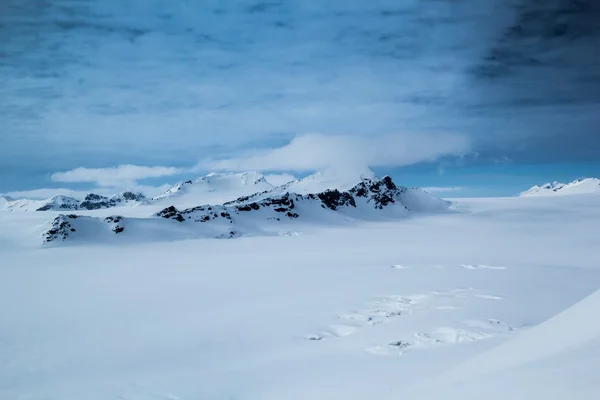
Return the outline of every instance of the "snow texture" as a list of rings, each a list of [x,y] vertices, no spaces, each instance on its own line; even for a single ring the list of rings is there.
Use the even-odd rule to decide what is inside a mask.
[[[0,399],[250,400],[446,399],[450,400],[563,399],[594,400],[599,397],[600,326],[598,321],[600,269],[597,256],[600,195],[456,199],[451,212],[410,212],[417,204],[430,211],[445,205],[414,190],[402,188],[385,179],[365,180],[350,190],[285,195],[281,193],[196,209],[160,208],[153,204],[72,212],[0,212]],[[232,227],[243,236],[235,240],[213,239]],[[40,232],[55,236],[54,242],[65,246],[40,246]],[[195,223],[208,215],[211,221]]]

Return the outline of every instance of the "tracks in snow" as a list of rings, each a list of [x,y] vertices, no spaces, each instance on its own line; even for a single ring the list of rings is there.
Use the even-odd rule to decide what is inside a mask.
[[[466,299],[470,301],[496,301],[505,299],[496,293],[490,293],[470,287],[459,287],[446,290],[437,290],[411,295],[388,294],[375,297],[361,307],[337,315],[335,321],[325,328],[304,336],[306,340],[320,341],[346,337],[354,335],[374,326],[387,323],[395,319],[404,316],[447,310],[456,310],[461,308],[461,303]],[[499,319],[491,318],[485,319],[464,319],[423,331],[416,331],[409,335],[390,342],[369,347],[365,350],[376,355],[400,355],[409,350],[421,348],[429,348],[441,345],[465,343],[508,334],[516,329]],[[474,270],[503,271],[506,267],[483,265],[464,264],[457,267],[462,269]],[[404,265],[393,265],[392,268],[400,270],[411,268]],[[443,266],[434,266],[431,268],[448,268]]]

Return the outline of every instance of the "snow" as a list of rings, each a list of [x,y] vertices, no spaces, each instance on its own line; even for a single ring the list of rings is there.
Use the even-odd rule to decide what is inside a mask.
[[[270,191],[228,202],[223,205],[204,205],[182,210],[169,206],[150,216],[131,218],[113,215],[105,218],[101,216],[59,215],[43,230],[44,243],[57,245],[63,242],[78,243],[105,241],[151,240],[160,241],[202,237],[215,238],[235,238],[244,235],[272,235],[285,234],[280,230],[305,225],[323,225],[351,226],[355,221],[403,219],[413,212],[427,213],[447,212],[451,203],[433,196],[418,189],[410,189],[396,186],[390,177],[375,179],[366,178],[346,192],[332,191],[303,195],[293,193],[275,194]]]
[[[178,207],[192,207],[202,204],[219,204],[243,196],[251,195],[255,193],[273,189],[275,187],[268,182],[264,176],[260,173],[251,171],[242,173],[211,173],[203,177],[179,183],[161,195],[157,196],[153,200],[160,204],[167,205],[175,205]]]
[[[65,196],[57,196],[44,200],[17,199],[13,199],[9,197],[3,196],[0,199],[0,212],[5,211],[34,211],[42,209],[49,210],[47,209],[60,210],[58,209],[69,210],[77,209],[79,204],[79,200]]]
[[[547,183],[542,185],[538,185],[534,186],[528,190],[521,193],[520,196],[542,196],[565,195],[585,194],[594,193],[600,193],[600,179],[596,178],[585,178],[583,179],[578,179],[566,184],[555,181],[551,183]]]
[[[150,233],[136,241],[106,241],[48,248],[40,245],[39,234],[58,212],[0,214],[0,399],[136,399],[340,400],[355,399],[597,399],[600,391],[596,368],[600,359],[600,327],[598,320],[600,270],[597,260],[600,237],[595,234],[600,219],[599,194],[530,198],[453,199],[453,213],[413,213],[407,218],[360,219],[348,225],[327,220],[281,227],[281,235],[243,236],[233,240],[198,238],[156,241]],[[83,212],[82,221],[102,222],[108,231],[116,225],[99,219],[117,213],[129,219],[155,210],[150,205]]]
[[[324,191],[328,189],[337,189],[343,191],[348,190],[364,179],[371,179],[375,178],[373,171],[367,168],[367,169],[357,171],[351,170],[345,171],[341,171],[333,169],[329,169],[317,172],[302,179],[289,182],[275,189],[277,191],[282,193],[287,191],[300,194],[316,193]]]

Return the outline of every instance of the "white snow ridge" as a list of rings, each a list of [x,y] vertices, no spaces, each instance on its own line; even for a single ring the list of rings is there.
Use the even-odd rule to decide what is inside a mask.
[[[153,200],[162,204],[171,201],[176,201],[180,204],[185,204],[190,205],[201,199],[212,203],[217,204],[242,196],[249,195],[254,193],[272,189],[275,187],[269,183],[262,174],[255,172],[246,172],[244,173],[212,173],[194,180],[190,180],[179,183],[164,193],[154,198]]]
[[[542,185],[537,185],[521,193],[520,196],[542,196],[565,195],[600,193],[600,179],[596,178],[585,178],[583,179],[578,179],[566,184],[555,181],[551,183],[547,183]]]
[[[74,198],[63,196],[57,196],[44,200],[14,199],[3,195],[0,199],[0,211],[37,211],[60,210],[78,210],[80,201]]]

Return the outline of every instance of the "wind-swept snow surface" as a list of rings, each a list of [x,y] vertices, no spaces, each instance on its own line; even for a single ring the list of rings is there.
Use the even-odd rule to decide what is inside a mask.
[[[600,391],[597,375],[600,345],[597,317],[600,274],[596,249],[600,248],[598,194],[539,198],[458,199],[452,213],[429,213],[397,219],[356,219],[353,224],[312,223],[285,226],[279,236],[244,236],[235,240],[197,239],[158,242],[140,234],[138,242],[111,241],[40,249],[39,234],[47,222],[49,213],[0,213],[0,399],[4,399],[253,400],[433,399],[597,399]],[[113,210],[93,210],[75,220],[98,223],[116,239],[128,233],[128,220],[104,214]],[[156,217],[176,227],[187,223]],[[144,206],[122,209],[139,212]]]

